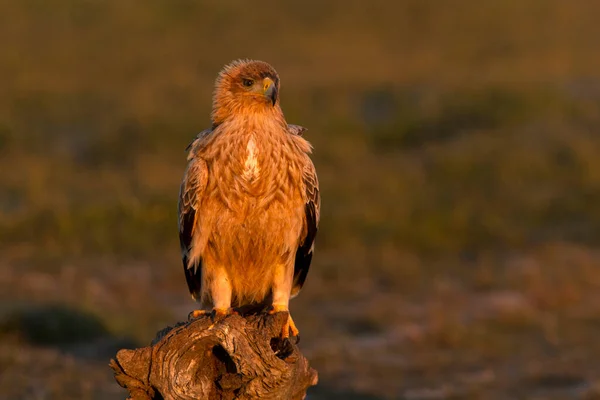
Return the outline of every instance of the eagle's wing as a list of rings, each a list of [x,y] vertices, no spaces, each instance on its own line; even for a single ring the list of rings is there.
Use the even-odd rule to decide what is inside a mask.
[[[309,160],[304,169],[302,177],[305,189],[305,217],[303,233],[296,254],[295,259],[293,283],[291,295],[296,296],[301,289],[306,279],[310,266],[313,254],[314,242],[317,233],[320,214],[320,199],[319,186],[315,168],[312,162]],[[298,132],[293,134],[301,134],[306,128],[299,127]]]
[[[199,202],[202,193],[206,185],[208,174],[206,163],[202,158],[195,156],[195,148],[200,145],[201,139],[212,130],[205,130],[199,134],[191,144],[187,148],[190,152],[188,165],[180,188],[178,210],[179,234],[184,270],[187,282],[190,292],[195,299],[200,299],[201,295],[201,281],[202,261],[201,256],[191,261],[191,255],[196,227],[197,214],[199,211]]]

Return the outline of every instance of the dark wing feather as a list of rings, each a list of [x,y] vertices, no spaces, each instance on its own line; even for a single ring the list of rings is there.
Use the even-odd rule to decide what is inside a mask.
[[[180,188],[178,210],[179,234],[184,270],[188,287],[193,298],[200,299],[201,291],[202,259],[200,258],[190,265],[190,254],[192,247],[196,226],[196,222],[200,196],[206,184],[207,176],[207,169],[205,161],[198,157],[194,157],[194,150],[204,135],[211,131],[202,131],[197,137],[188,147],[190,150],[189,162]]]
[[[292,124],[288,124],[288,132],[295,135],[302,136],[302,135],[307,129],[307,128],[297,125]]]
[[[291,294],[294,296],[300,291],[306,279],[310,266],[313,254],[314,243],[317,232],[320,215],[320,198],[318,181],[315,169],[313,163],[309,162],[304,171],[303,176],[306,196],[305,213],[305,226],[304,235],[297,250],[295,259],[293,285]]]

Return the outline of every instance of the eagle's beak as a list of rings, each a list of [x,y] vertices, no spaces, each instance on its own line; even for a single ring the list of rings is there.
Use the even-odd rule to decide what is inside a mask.
[[[271,79],[267,77],[263,79],[263,90],[264,96],[268,98],[271,102],[274,106],[277,100],[277,89],[275,84],[272,79]]]

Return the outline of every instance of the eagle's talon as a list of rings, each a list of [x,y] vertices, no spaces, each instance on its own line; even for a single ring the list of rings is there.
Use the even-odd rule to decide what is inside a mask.
[[[299,331],[294,322],[291,316],[292,315],[289,315],[288,320],[286,324],[284,324],[284,330],[286,330],[288,334],[287,338],[288,337],[294,337],[298,338],[296,342],[296,344],[299,340]]]
[[[200,310],[194,310],[188,314],[188,319],[189,321],[200,318],[200,317],[205,316],[209,314],[209,312],[210,311],[198,309]]]
[[[218,308],[214,308],[210,313],[213,324],[217,324],[216,323],[221,321],[227,317],[231,315],[238,314],[233,308],[228,308],[224,309]]]
[[[268,311],[268,315],[273,315],[280,312],[284,312],[288,313],[288,317],[285,323],[282,328],[280,336],[281,339],[286,339],[290,337],[299,337],[299,331],[296,326],[290,314],[289,309],[286,305],[273,304]],[[296,344],[299,340],[297,338]]]

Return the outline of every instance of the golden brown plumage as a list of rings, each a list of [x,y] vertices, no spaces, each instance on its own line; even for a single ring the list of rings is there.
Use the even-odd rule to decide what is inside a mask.
[[[289,299],[300,291],[309,269],[319,219],[320,197],[315,169],[308,155],[311,151],[310,144],[300,136],[305,128],[287,124],[279,104],[279,76],[270,65],[261,61],[237,60],[226,66],[216,79],[212,115],[212,128],[199,134],[189,147],[188,166],[181,186],[179,206],[179,230],[185,274],[190,291],[205,310],[212,309],[218,314],[226,314],[233,308],[272,306],[273,311],[287,311]],[[289,323],[293,334],[297,333],[290,317]]]

